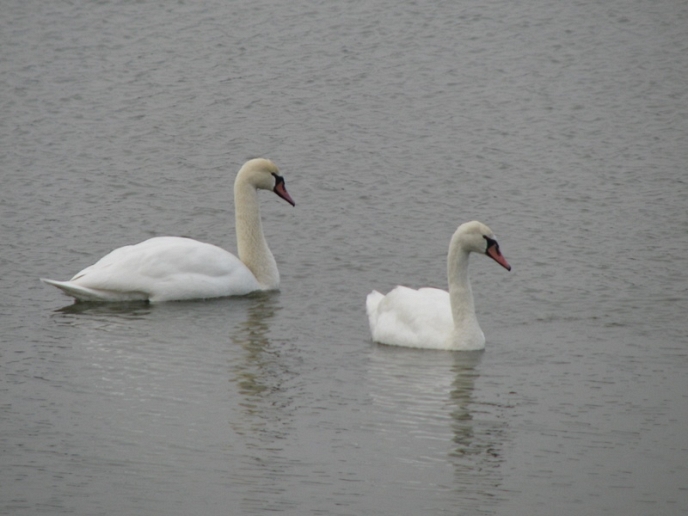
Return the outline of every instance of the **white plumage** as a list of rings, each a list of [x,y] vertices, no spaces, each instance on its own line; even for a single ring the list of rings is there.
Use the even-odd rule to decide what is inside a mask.
[[[278,289],[280,280],[277,265],[266,243],[262,229],[256,189],[270,189],[294,206],[277,168],[270,160],[260,159],[249,160],[239,171],[234,185],[237,239],[239,257],[214,245],[180,237],[155,237],[140,243],[115,249],[97,262],[79,272],[70,281],[41,280],[46,283],[57,287],[78,300],[108,302],[143,300],[154,302],[222,297],[248,294],[253,291]]]
[[[447,261],[449,291],[432,288],[423,288],[416,290],[400,285],[385,295],[373,290],[367,297],[366,308],[373,340],[385,344],[419,348],[451,350],[475,350],[484,348],[485,338],[476,318],[473,296],[468,274],[468,259],[471,252],[488,255],[509,271],[510,266],[501,253],[492,231],[482,223],[475,221],[460,225],[451,239]]]

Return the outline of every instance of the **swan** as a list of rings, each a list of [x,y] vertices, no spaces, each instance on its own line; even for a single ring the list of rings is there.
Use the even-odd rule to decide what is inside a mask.
[[[42,278],[43,283],[55,286],[79,301],[113,302],[142,300],[154,303],[166,301],[200,299],[244,295],[254,291],[279,289],[280,277],[276,262],[267,244],[262,230],[257,189],[271,190],[294,207],[294,202],[286,189],[284,180],[273,162],[262,157],[246,161],[238,172],[234,185],[234,193],[238,257],[217,246],[182,237],[155,237],[135,245],[125,246],[114,250],[67,281],[58,281]]]
[[[448,350],[484,350],[485,338],[476,318],[473,296],[468,274],[469,256],[471,252],[487,255],[509,271],[511,267],[501,252],[493,232],[481,222],[473,221],[460,225],[451,238],[447,261],[449,292],[434,288],[413,289],[403,286],[398,286],[386,295],[374,290],[366,297],[366,308],[373,340],[385,344],[418,348]]]

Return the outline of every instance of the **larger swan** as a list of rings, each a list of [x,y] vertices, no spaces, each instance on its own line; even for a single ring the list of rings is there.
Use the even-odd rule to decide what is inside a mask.
[[[234,185],[234,192],[238,257],[214,245],[180,237],[156,237],[137,244],[116,249],[77,274],[70,281],[41,280],[58,288],[78,300],[106,302],[145,300],[153,303],[167,301],[211,298],[242,295],[261,290],[274,290],[279,287],[280,279],[278,268],[263,234],[258,201],[257,189],[271,190],[294,207],[295,204],[286,189],[284,180],[275,164],[268,159],[258,158],[247,161],[238,172]]]
[[[510,266],[502,254],[492,231],[485,225],[476,221],[461,224],[451,238],[447,261],[449,292],[434,288],[411,289],[403,286],[398,286],[386,295],[373,291],[367,297],[366,308],[373,340],[385,344],[419,348],[447,350],[478,350],[484,348],[485,338],[476,318],[473,296],[468,274],[468,261],[471,252],[487,255],[509,271]]]

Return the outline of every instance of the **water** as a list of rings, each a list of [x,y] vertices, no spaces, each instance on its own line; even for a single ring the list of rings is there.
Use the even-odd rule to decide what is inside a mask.
[[[318,1],[278,5],[266,2],[6,2],[0,21],[0,126],[2,186],[0,193],[0,320],[0,514],[295,514],[344,515],[488,514],[492,515],[683,514],[688,506],[687,272],[688,222],[686,215],[688,8],[680,1],[413,3],[358,1],[333,3]],[[65,279],[115,247],[157,235],[185,235],[235,249],[231,185],[245,158],[269,156],[282,168],[296,209],[267,193],[261,196],[265,230],[283,276],[282,292],[206,302],[111,306],[77,305],[37,281],[40,276]],[[446,246],[457,224],[473,218],[491,225],[513,270],[510,274],[479,256],[470,263],[478,315],[488,342],[483,353],[428,352],[379,346],[370,341],[363,300],[372,288],[444,286]]]

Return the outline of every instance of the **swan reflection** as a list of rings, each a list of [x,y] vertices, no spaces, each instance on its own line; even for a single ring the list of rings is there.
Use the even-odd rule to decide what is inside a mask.
[[[230,340],[234,346],[228,359],[230,381],[235,384],[239,395],[239,408],[246,416],[230,422],[231,427],[237,434],[248,437],[249,442],[257,439],[266,443],[284,437],[289,431],[291,419],[287,415],[294,399],[285,384],[297,376],[295,369],[290,367],[289,359],[284,352],[283,343],[273,342],[270,337],[271,323],[275,315],[281,308],[278,302],[279,294],[261,293],[253,295],[244,321],[234,325],[230,333]],[[243,351],[238,353],[237,346]]]
[[[116,303],[82,302],[77,301],[53,311],[54,314],[73,315],[79,315],[83,314],[94,315],[109,315],[129,317],[145,316],[151,313],[153,306],[146,302],[138,301]]]
[[[484,404],[475,393],[475,385],[480,375],[479,366],[483,356],[483,351],[470,351],[455,353],[433,352],[378,345],[371,354],[370,367],[370,396],[376,411],[376,432],[390,443],[405,461],[412,460],[419,468],[407,475],[426,474],[421,463],[445,463],[454,470],[455,486],[471,490],[481,489],[483,482],[499,482],[500,473],[497,467],[501,461],[502,442],[505,436],[505,424],[498,413],[502,407]],[[433,483],[429,473],[424,480]],[[404,478],[405,483],[413,480]]]

